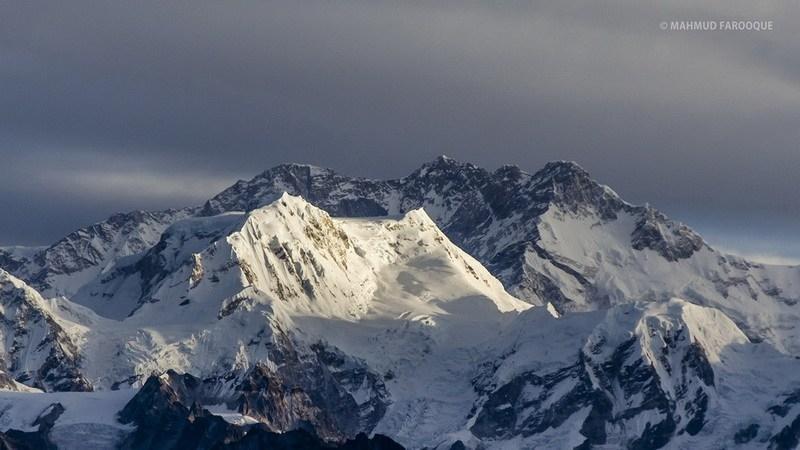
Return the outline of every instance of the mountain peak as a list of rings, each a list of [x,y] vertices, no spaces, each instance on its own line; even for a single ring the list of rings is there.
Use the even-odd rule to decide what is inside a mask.
[[[584,168],[574,161],[564,160],[555,160],[547,163],[541,170],[537,172],[537,175],[548,176],[555,179],[562,179],[575,177],[588,178],[590,177],[589,173]]]
[[[614,191],[594,180],[586,170],[578,164],[572,161],[559,160],[547,163],[543,168],[534,174],[534,182],[540,191],[551,197],[551,201],[567,206],[570,210],[575,210],[590,206],[599,212],[604,219],[611,219],[616,218],[616,212],[629,206],[613,192]]]
[[[493,175],[497,178],[507,180],[517,180],[523,177],[529,177],[530,174],[522,170],[519,166],[515,165],[503,165],[496,169]]]
[[[467,162],[457,160],[446,155],[442,154],[437,157],[433,160],[422,165],[421,168],[477,168],[474,164]]]
[[[301,196],[297,195],[292,195],[285,191],[284,191],[275,203],[279,202],[284,205],[303,206],[309,204]]]
[[[427,213],[424,208],[420,207],[415,209],[410,210],[404,214],[401,220],[402,221],[416,222],[429,227],[438,228],[435,222]]]
[[[333,170],[309,164],[301,163],[284,163],[265,170],[259,177],[273,178],[275,175],[289,173],[295,176],[310,177],[323,174],[334,174]]]

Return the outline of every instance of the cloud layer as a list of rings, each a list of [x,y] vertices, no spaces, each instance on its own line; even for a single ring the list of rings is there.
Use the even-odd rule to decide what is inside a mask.
[[[301,1],[283,2],[7,2],[0,5],[0,209],[17,213],[0,217],[0,243],[45,243],[77,226],[122,209],[179,206],[199,202],[224,186],[280,162],[297,161],[329,166],[346,173],[377,177],[401,176],[440,153],[491,167],[513,162],[532,172],[551,159],[574,159],[629,200],[649,203],[683,217],[710,217],[708,231],[728,226],[730,217],[768,228],[772,216],[799,226],[800,112],[800,10],[790,1],[680,1],[652,4],[630,0],[535,2]],[[658,26],[663,20],[774,19],[774,32],[664,32]]]

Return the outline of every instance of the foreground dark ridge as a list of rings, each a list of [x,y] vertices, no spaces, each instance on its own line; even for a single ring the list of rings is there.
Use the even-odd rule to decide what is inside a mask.
[[[339,443],[325,442],[317,436],[313,428],[298,429],[282,433],[273,432],[263,424],[241,426],[232,424],[204,409],[198,390],[203,382],[187,374],[182,375],[169,371],[161,376],[150,376],[139,391],[118,414],[120,423],[134,425],[136,430],[117,445],[119,450],[182,450],[195,449],[240,450],[272,449],[319,450],[404,450],[401,446],[385,436],[377,435],[371,438],[363,433]],[[55,403],[31,425],[38,427],[36,431],[9,430],[0,433],[0,447],[4,450],[46,450],[59,448],[50,440],[49,433],[65,409],[60,403]]]

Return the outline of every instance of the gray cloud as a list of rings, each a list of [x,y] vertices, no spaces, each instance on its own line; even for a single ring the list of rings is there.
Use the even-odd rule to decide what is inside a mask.
[[[754,229],[775,229],[775,220],[794,228],[800,223],[797,175],[800,165],[800,41],[796,40],[800,11],[790,1],[679,1],[655,4],[630,0],[538,2],[398,2],[393,1],[275,2],[10,2],[0,5],[0,208],[14,213],[0,216],[0,243],[44,243],[79,225],[118,210],[198,203],[224,185],[284,161],[311,162],[348,173],[377,177],[400,176],[441,152],[488,167],[513,162],[532,172],[551,159],[574,159],[631,201],[648,202],[686,220],[697,219],[703,232],[726,236],[748,224]],[[658,24],[666,19],[774,19],[776,31],[756,33],[684,33],[660,31]]]

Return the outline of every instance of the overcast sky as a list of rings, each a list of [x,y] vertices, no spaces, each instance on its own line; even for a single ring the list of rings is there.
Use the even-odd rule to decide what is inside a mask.
[[[240,178],[248,178],[277,163],[292,161],[331,167],[348,175],[398,178],[441,153],[491,168],[514,163],[533,173],[550,159],[574,159],[632,203],[648,202],[698,229],[708,240],[727,249],[774,260],[800,259],[800,23],[800,8],[795,0],[658,1],[625,0],[536,2],[532,1],[353,1],[194,1],[188,2],[0,2],[0,244],[47,244],[77,227],[121,210],[195,205]],[[685,32],[660,30],[661,21],[752,19],[774,21],[773,32]]]

